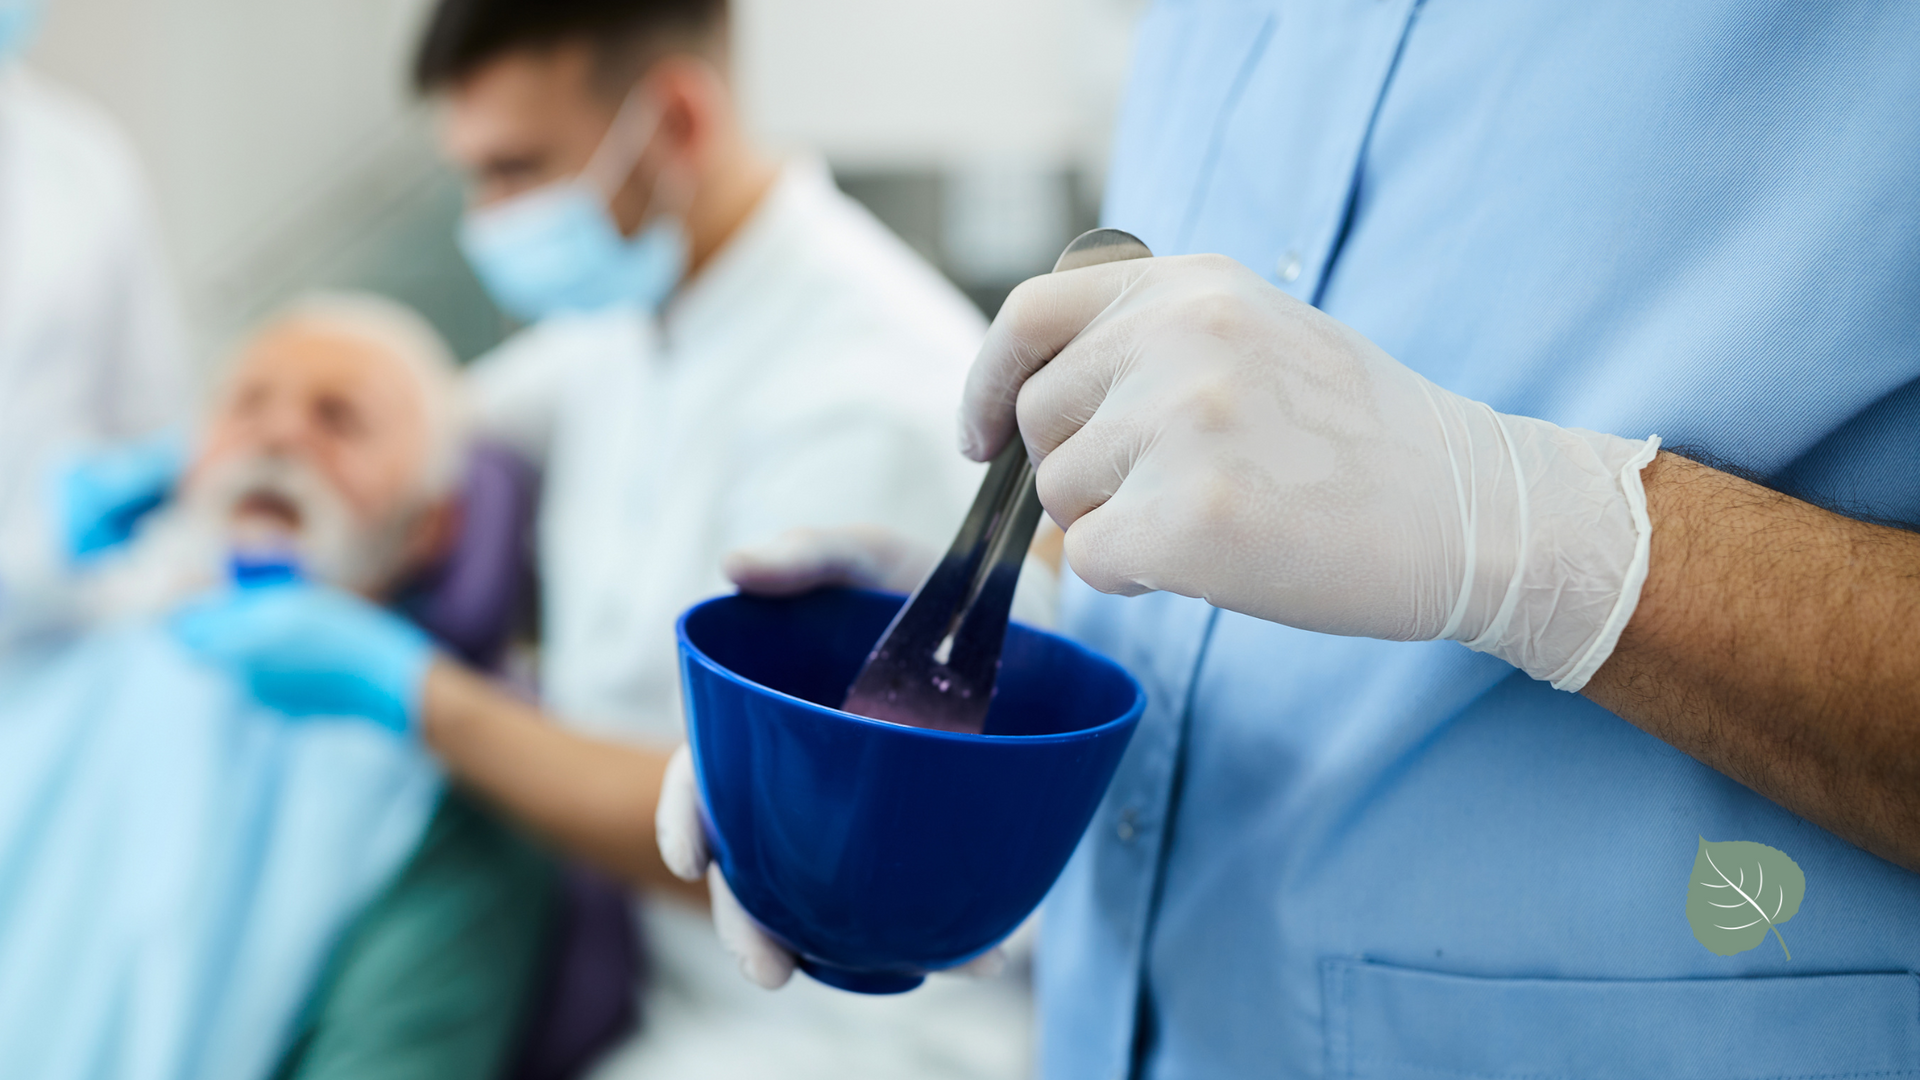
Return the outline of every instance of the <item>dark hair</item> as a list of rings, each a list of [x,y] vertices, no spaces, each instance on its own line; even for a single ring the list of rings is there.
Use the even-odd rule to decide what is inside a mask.
[[[416,51],[412,74],[415,90],[428,94],[463,79],[504,54],[522,49],[548,47],[581,40],[597,48],[602,69],[616,69],[650,37],[670,34],[697,35],[715,28],[726,12],[726,0],[439,0]]]

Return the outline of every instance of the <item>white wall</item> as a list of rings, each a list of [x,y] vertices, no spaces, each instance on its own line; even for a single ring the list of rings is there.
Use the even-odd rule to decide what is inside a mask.
[[[448,177],[433,165],[426,112],[407,94],[405,72],[414,34],[431,0],[52,0],[46,30],[29,58],[35,65],[107,106],[124,122],[146,159],[190,307],[205,340],[216,340],[287,293],[317,280],[368,277],[367,269],[342,270],[343,261],[379,261],[391,252],[368,238],[419,206],[452,214]],[[838,167],[1011,171],[1073,167],[1099,172],[1135,0],[736,0],[738,70],[744,105],[754,127],[778,145],[817,147]]]
[[[403,83],[404,58],[424,0],[52,0],[45,32],[30,57],[32,63],[103,104],[121,119],[141,151],[156,189],[165,230],[198,322],[219,326],[283,278],[294,277],[362,222],[369,211],[419,183],[431,160]]]
[[[835,162],[864,168],[967,165],[984,159],[1022,159],[1069,165],[1103,161],[1111,110],[1126,61],[1131,20],[1139,5],[1130,0],[736,0],[742,95],[751,118],[774,140],[823,148]]]

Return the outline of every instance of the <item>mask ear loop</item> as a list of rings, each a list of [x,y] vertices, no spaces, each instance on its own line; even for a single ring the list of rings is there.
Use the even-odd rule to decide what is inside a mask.
[[[649,195],[645,218],[650,220],[663,215],[683,220],[686,212],[692,202],[696,186],[689,170],[676,162],[663,167]]]
[[[608,132],[581,173],[579,178],[599,195],[603,205],[610,207],[613,198],[631,177],[662,126],[665,109],[637,83],[625,97]],[[643,224],[663,213],[681,217],[692,202],[695,185],[686,168],[676,165],[663,167],[653,186],[643,216]]]
[[[579,175],[579,179],[599,195],[603,204],[608,204],[629,179],[656,135],[664,118],[664,108],[650,95],[642,92],[642,85],[636,84],[625,97],[608,131]]]

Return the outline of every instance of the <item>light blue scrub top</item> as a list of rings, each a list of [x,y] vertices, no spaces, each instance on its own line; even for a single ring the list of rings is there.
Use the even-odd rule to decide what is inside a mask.
[[[1451,643],[1404,644],[1311,635],[1172,596],[1104,598],[1075,583],[1067,590],[1067,628],[1139,675],[1152,701],[1109,796],[1050,902],[1039,965],[1047,1078],[1343,1077],[1493,1080],[1920,1076],[1920,879],[1810,824],[1588,702]],[[1512,413],[1700,449],[1859,514],[1920,521],[1920,5],[1699,0],[1599,4],[1386,0],[1210,3],[1163,0],[1143,18],[1104,216],[1162,253],[1223,252],[1342,319],[1439,384]],[[1805,902],[1775,942],[1726,958],[1695,941],[1683,910],[1699,837],[1777,846],[1806,872]]]

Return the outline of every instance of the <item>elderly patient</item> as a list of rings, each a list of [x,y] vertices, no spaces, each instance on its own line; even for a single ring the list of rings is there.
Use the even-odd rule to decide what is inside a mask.
[[[0,660],[0,1077],[218,1078],[494,1075],[511,1045],[550,900],[551,875],[541,857],[451,795],[419,745],[391,729],[326,713],[359,713],[352,702],[315,702],[297,718],[258,705],[254,687],[191,656],[181,645],[208,593],[303,588],[273,566],[382,600],[443,553],[458,517],[452,496],[462,455],[453,364],[437,338],[410,312],[366,296],[311,300],[272,322],[246,345],[213,399],[195,457],[175,495],[126,549],[62,591],[11,611],[13,645]]]

